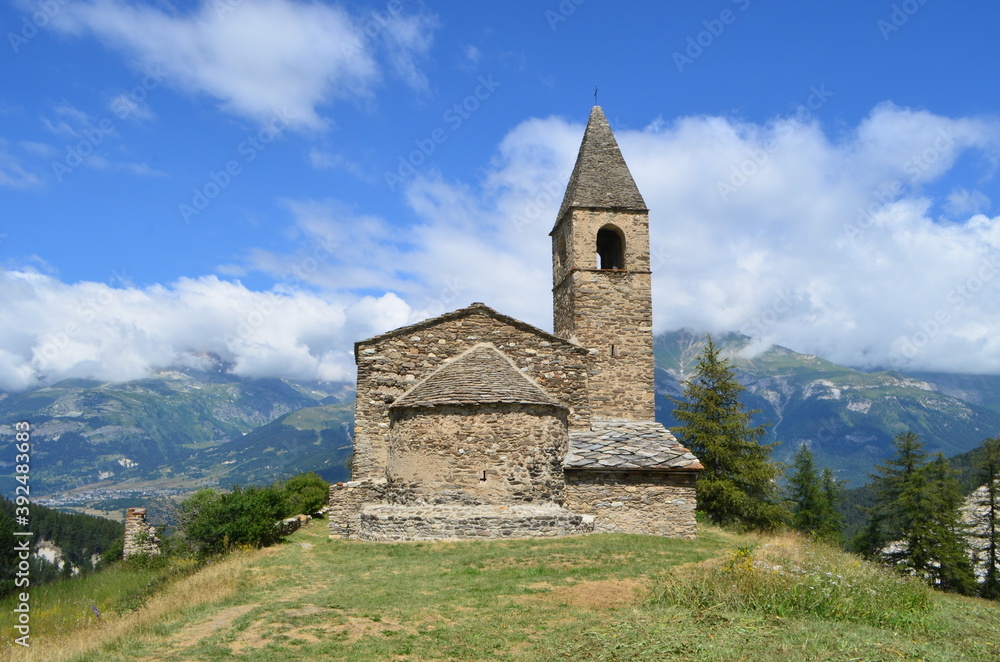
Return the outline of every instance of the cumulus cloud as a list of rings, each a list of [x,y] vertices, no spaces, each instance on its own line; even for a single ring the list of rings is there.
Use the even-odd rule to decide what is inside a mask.
[[[354,298],[344,303],[294,289],[253,292],[238,282],[224,281],[212,276],[195,279],[183,278],[172,284],[138,288],[119,278],[115,284],[84,282],[69,285],[32,269],[0,271],[0,303],[6,312],[0,323],[0,389],[17,390],[74,376],[121,382],[144,377],[159,369],[176,366],[209,367],[217,357],[231,366],[232,372],[241,376],[331,380],[349,379],[353,373],[353,341],[410,321],[411,309],[395,294]]]
[[[263,122],[283,108],[297,127],[322,128],[327,124],[318,107],[336,100],[368,98],[386,68],[418,90],[427,86],[419,65],[431,45],[434,18],[387,9],[357,16],[338,5],[290,0],[204,0],[189,13],[119,0],[88,0],[68,4],[52,19],[55,29],[74,34],[92,34],[111,47],[126,53],[138,68],[159,71],[168,85],[214,98],[229,112]]]
[[[780,116],[763,125],[707,115],[651,123],[646,129],[617,131],[625,156],[650,209],[656,331],[687,327],[717,332],[737,330],[759,339],[758,347],[777,343],[854,366],[983,372],[1000,370],[1000,343],[991,332],[1000,322],[1000,218],[976,212],[989,202],[985,195],[956,193],[936,199],[929,191],[936,185],[948,182],[957,159],[966,153],[985,164],[981,184],[988,185],[1000,141],[1000,122],[993,118],[952,118],[885,104],[876,107],[856,128],[831,139],[818,122]],[[336,253],[336,272],[349,287],[373,286],[398,292],[415,310],[431,314],[479,300],[544,328],[550,328],[551,306],[548,235],[581,137],[582,125],[550,117],[526,121],[508,133],[480,181],[450,181],[430,170],[417,174],[407,187],[407,200],[421,221],[402,234],[380,219],[360,221],[330,201],[308,201],[288,207],[307,236],[323,232],[360,242],[356,249]],[[941,210],[965,211],[965,217],[941,222]],[[333,286],[317,272],[315,283]],[[279,265],[286,258],[269,255]]]
[[[989,118],[950,118],[888,105],[877,106],[857,127],[832,136],[817,122],[782,116],[761,125],[712,115],[653,121],[645,129],[615,131],[650,212],[656,332],[684,327],[717,332],[739,330],[757,339],[757,348],[776,343],[853,366],[999,373],[1000,365],[1000,217],[987,215],[988,193],[996,194],[990,165],[1000,149],[1000,121]],[[277,283],[267,291],[251,291],[238,282],[207,276],[142,289],[127,282],[66,284],[28,268],[1,273],[0,294],[5,315],[0,325],[0,387],[16,388],[68,376],[129,379],[172,364],[197,365],[210,352],[224,358],[239,375],[348,380],[353,373],[352,342],[478,301],[543,328],[551,329],[550,231],[582,136],[583,123],[552,117],[526,120],[509,131],[475,181],[450,179],[427,167],[414,175],[404,191],[416,221],[404,227],[333,199],[284,200],[294,250],[282,253],[258,249],[219,271],[235,275],[264,273]],[[974,189],[955,178],[957,161],[981,163]]]

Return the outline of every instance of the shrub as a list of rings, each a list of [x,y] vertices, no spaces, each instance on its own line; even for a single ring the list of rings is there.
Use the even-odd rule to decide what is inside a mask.
[[[287,480],[282,486],[284,491],[287,504],[286,509],[286,516],[292,516],[300,514],[310,514],[319,510],[327,503],[330,484],[314,472],[301,473]]]
[[[180,511],[181,529],[185,537],[199,555],[218,554],[226,552],[235,547],[246,546],[259,548],[275,543],[281,537],[276,522],[284,517],[286,505],[285,496],[282,490],[275,486],[242,488],[235,485],[230,493],[224,493],[209,489],[201,490],[182,503]]]

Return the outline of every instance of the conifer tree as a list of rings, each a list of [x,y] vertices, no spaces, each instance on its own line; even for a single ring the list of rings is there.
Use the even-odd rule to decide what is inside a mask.
[[[793,472],[789,479],[789,498],[791,502],[791,525],[796,530],[828,541],[839,541],[842,527],[842,519],[835,507],[840,491],[832,472],[826,467],[818,475],[812,452],[806,444],[802,444],[796,454],[792,466]]]
[[[978,504],[985,511],[986,525],[982,537],[985,541],[985,561],[986,570],[984,580],[980,587],[980,595],[986,599],[1000,600],[1000,510],[1000,441],[1000,437],[985,440],[982,445],[983,453],[978,463],[979,470],[985,493]]]
[[[684,384],[683,398],[675,401],[674,417],[684,425],[673,429],[678,439],[698,457],[705,469],[700,472],[697,484],[699,510],[715,523],[753,529],[772,529],[783,523],[788,513],[777,501],[778,491],[775,480],[780,469],[768,460],[774,444],[765,445],[760,443],[766,431],[766,425],[752,425],[752,416],[759,412],[744,408],[739,397],[744,388],[737,380],[730,362],[721,356],[710,335],[691,376]]]
[[[824,466],[820,478],[823,495],[823,513],[817,535],[826,540],[841,543],[843,539],[844,518],[837,508],[842,498],[843,489],[836,479],[832,470]]]
[[[912,528],[911,511],[903,508],[903,493],[912,480],[915,474],[926,463],[926,455],[923,451],[923,444],[914,432],[905,432],[897,435],[893,440],[895,455],[883,465],[876,466],[877,474],[872,476],[876,494],[875,508],[871,511],[869,521],[878,523],[874,530],[869,532],[870,542],[877,549],[882,547],[887,541],[899,539]]]
[[[961,510],[964,500],[954,471],[944,456],[938,453],[922,472],[927,474],[928,509],[924,514],[927,533],[926,543],[931,561],[925,570],[932,584],[941,589],[966,594],[974,593],[976,585],[975,578],[966,549],[965,537],[966,531],[962,521]]]
[[[893,563],[900,570],[914,574],[942,589],[966,593],[974,587],[974,579],[963,541],[960,511],[962,497],[953,471],[940,453],[928,465],[922,444],[916,434],[907,431],[894,438],[895,456],[877,468],[878,475],[873,476],[877,499],[869,524],[877,521],[880,525],[876,549],[883,549],[882,556]]]
[[[789,478],[789,494],[791,502],[791,526],[795,529],[804,533],[815,533],[820,527],[822,515],[822,501],[824,496],[815,467],[813,454],[806,444],[802,444],[796,453],[792,466],[794,471]]]

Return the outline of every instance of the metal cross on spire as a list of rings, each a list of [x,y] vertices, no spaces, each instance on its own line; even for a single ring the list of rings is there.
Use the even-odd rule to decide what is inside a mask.
[[[598,87],[595,83],[594,98],[594,106],[598,105],[597,102],[598,91]]]

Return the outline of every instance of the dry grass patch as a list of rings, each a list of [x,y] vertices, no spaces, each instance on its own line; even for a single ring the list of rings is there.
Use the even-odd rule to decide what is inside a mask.
[[[550,587],[549,591],[521,597],[520,601],[554,603],[570,607],[596,610],[617,608],[640,603],[645,600],[648,589],[646,582],[636,579],[606,579],[608,580],[586,581],[553,588],[543,582],[528,586],[527,588],[541,588]]]
[[[209,636],[224,628],[229,628],[236,619],[248,613],[258,607],[258,605],[248,604],[226,608],[214,614],[207,620],[191,624],[183,628],[169,640],[168,644],[184,647],[196,645]]]
[[[125,637],[147,634],[150,629],[172,619],[197,606],[222,601],[234,595],[243,578],[247,575],[248,554],[234,554],[172,584],[169,591],[152,597],[140,611],[119,616],[107,614],[99,621],[87,627],[70,632],[63,636],[52,636],[33,641],[31,648],[14,650],[10,657],[11,662],[66,662],[83,655],[92,653]]]

